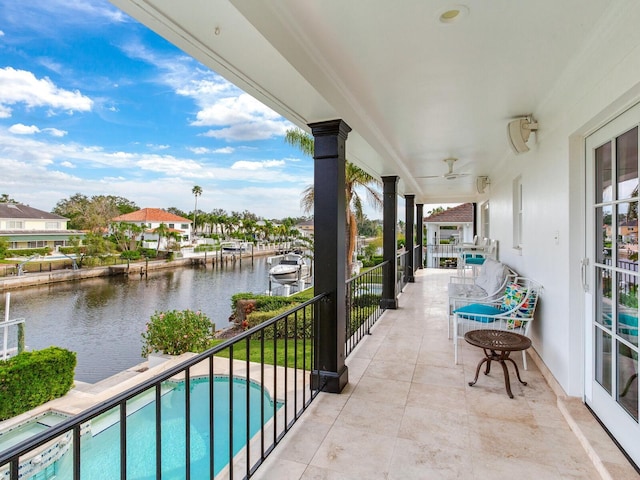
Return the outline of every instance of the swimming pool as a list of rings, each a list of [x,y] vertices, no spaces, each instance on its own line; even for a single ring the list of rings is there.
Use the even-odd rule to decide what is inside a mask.
[[[67,419],[70,416],[54,411],[49,411],[32,418],[25,422],[21,423],[14,427],[8,428],[0,432],[0,451],[5,450],[21,442],[30,437],[42,432],[55,425]]]
[[[127,439],[127,477],[139,480],[156,479],[155,452],[156,448],[155,427],[155,403],[152,395],[144,394],[128,402]],[[111,480],[120,476],[120,431],[117,411],[110,411],[92,421],[91,432],[82,436],[81,445],[81,478],[93,480]],[[185,383],[171,383],[161,399],[162,435],[162,479],[176,479],[185,478]],[[191,479],[208,478],[210,433],[209,428],[209,378],[192,378],[190,384],[191,401],[190,408],[190,457]],[[246,412],[249,411],[249,437],[255,435],[261,428],[261,401],[265,406],[265,423],[269,421],[280,406],[274,403],[266,392],[263,397],[259,385],[249,382],[249,409],[246,408],[247,382],[243,379],[233,379],[233,454],[238,453],[246,444]],[[214,382],[214,469],[217,475],[229,462],[229,376],[215,376]],[[58,480],[71,480],[73,476],[73,459],[71,453],[67,453],[53,465],[32,478],[39,480],[54,478]]]

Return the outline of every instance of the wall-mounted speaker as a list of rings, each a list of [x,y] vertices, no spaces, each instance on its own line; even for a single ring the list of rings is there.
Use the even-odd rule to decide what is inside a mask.
[[[527,152],[529,148],[527,144],[531,132],[538,130],[538,124],[534,122],[531,116],[526,116],[528,117],[519,118],[509,122],[507,128],[507,133],[510,145],[515,154]]]
[[[480,194],[484,194],[488,185],[490,185],[490,181],[488,176],[480,176],[476,177],[476,188],[478,193]]]

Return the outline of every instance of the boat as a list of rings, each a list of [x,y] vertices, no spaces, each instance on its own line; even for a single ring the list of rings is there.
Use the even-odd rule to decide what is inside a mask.
[[[269,278],[273,281],[282,284],[291,284],[303,280],[309,276],[309,268],[302,255],[294,253],[288,253],[286,254],[268,258],[268,262],[274,265],[269,269]]]
[[[242,253],[249,250],[249,243],[245,242],[244,243],[240,242],[222,242],[221,245],[221,249],[223,253]]]

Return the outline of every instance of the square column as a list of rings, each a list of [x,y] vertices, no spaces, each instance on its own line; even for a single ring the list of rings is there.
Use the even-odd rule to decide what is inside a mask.
[[[404,274],[407,282],[411,283],[415,282],[414,271],[414,203],[415,195],[405,195],[405,247],[408,253],[406,257],[405,270]]]
[[[399,176],[382,176],[383,186],[383,261],[387,262],[383,272],[383,287],[382,292],[381,307],[385,309],[397,309],[397,256],[397,185],[399,180]]]
[[[416,214],[417,218],[416,227],[417,229],[416,242],[419,247],[418,252],[418,261],[415,267],[421,269],[424,265],[423,252],[424,248],[423,233],[423,220],[424,216],[423,211],[424,204],[416,204]]]
[[[327,293],[328,297],[318,303],[316,312],[317,332],[314,370],[311,379],[313,388],[318,388],[325,392],[340,393],[348,381],[348,370],[345,363],[346,319],[346,237],[345,148],[346,139],[351,129],[342,119],[310,124],[314,140],[314,286],[316,294]]]

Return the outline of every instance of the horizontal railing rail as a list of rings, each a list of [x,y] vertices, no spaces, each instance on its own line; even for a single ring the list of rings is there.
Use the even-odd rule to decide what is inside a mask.
[[[97,449],[98,437],[108,430],[95,436],[88,432],[101,429],[105,423],[120,431],[110,437],[115,445],[107,445],[98,455],[111,455],[116,465],[113,473],[100,471],[100,478],[140,478],[141,465],[149,467],[149,477],[162,478],[249,478],[318,394],[311,382],[317,338],[314,308],[326,295],[320,294],[288,311],[252,328],[145,381],[51,428],[0,453],[0,477],[12,480],[31,477],[29,470],[49,468],[47,459],[61,460],[55,454],[73,456],[63,462],[69,465],[70,473],[66,477],[56,469],[57,478],[89,479],[98,477],[91,473],[91,455],[84,445]],[[214,411],[223,400],[229,404],[224,410],[229,415],[217,417]],[[139,427],[134,416],[147,407],[144,427]],[[176,455],[184,460],[175,464]],[[219,385],[216,380],[228,381]],[[142,451],[150,454],[143,458]]]
[[[383,312],[381,305],[383,276],[384,266],[388,263],[386,261],[348,280],[346,285],[347,311],[345,345],[345,353],[347,357],[364,336],[369,334],[371,328]]]
[[[453,244],[428,244],[426,247],[425,263],[428,268],[456,268],[459,256],[459,245]]]

